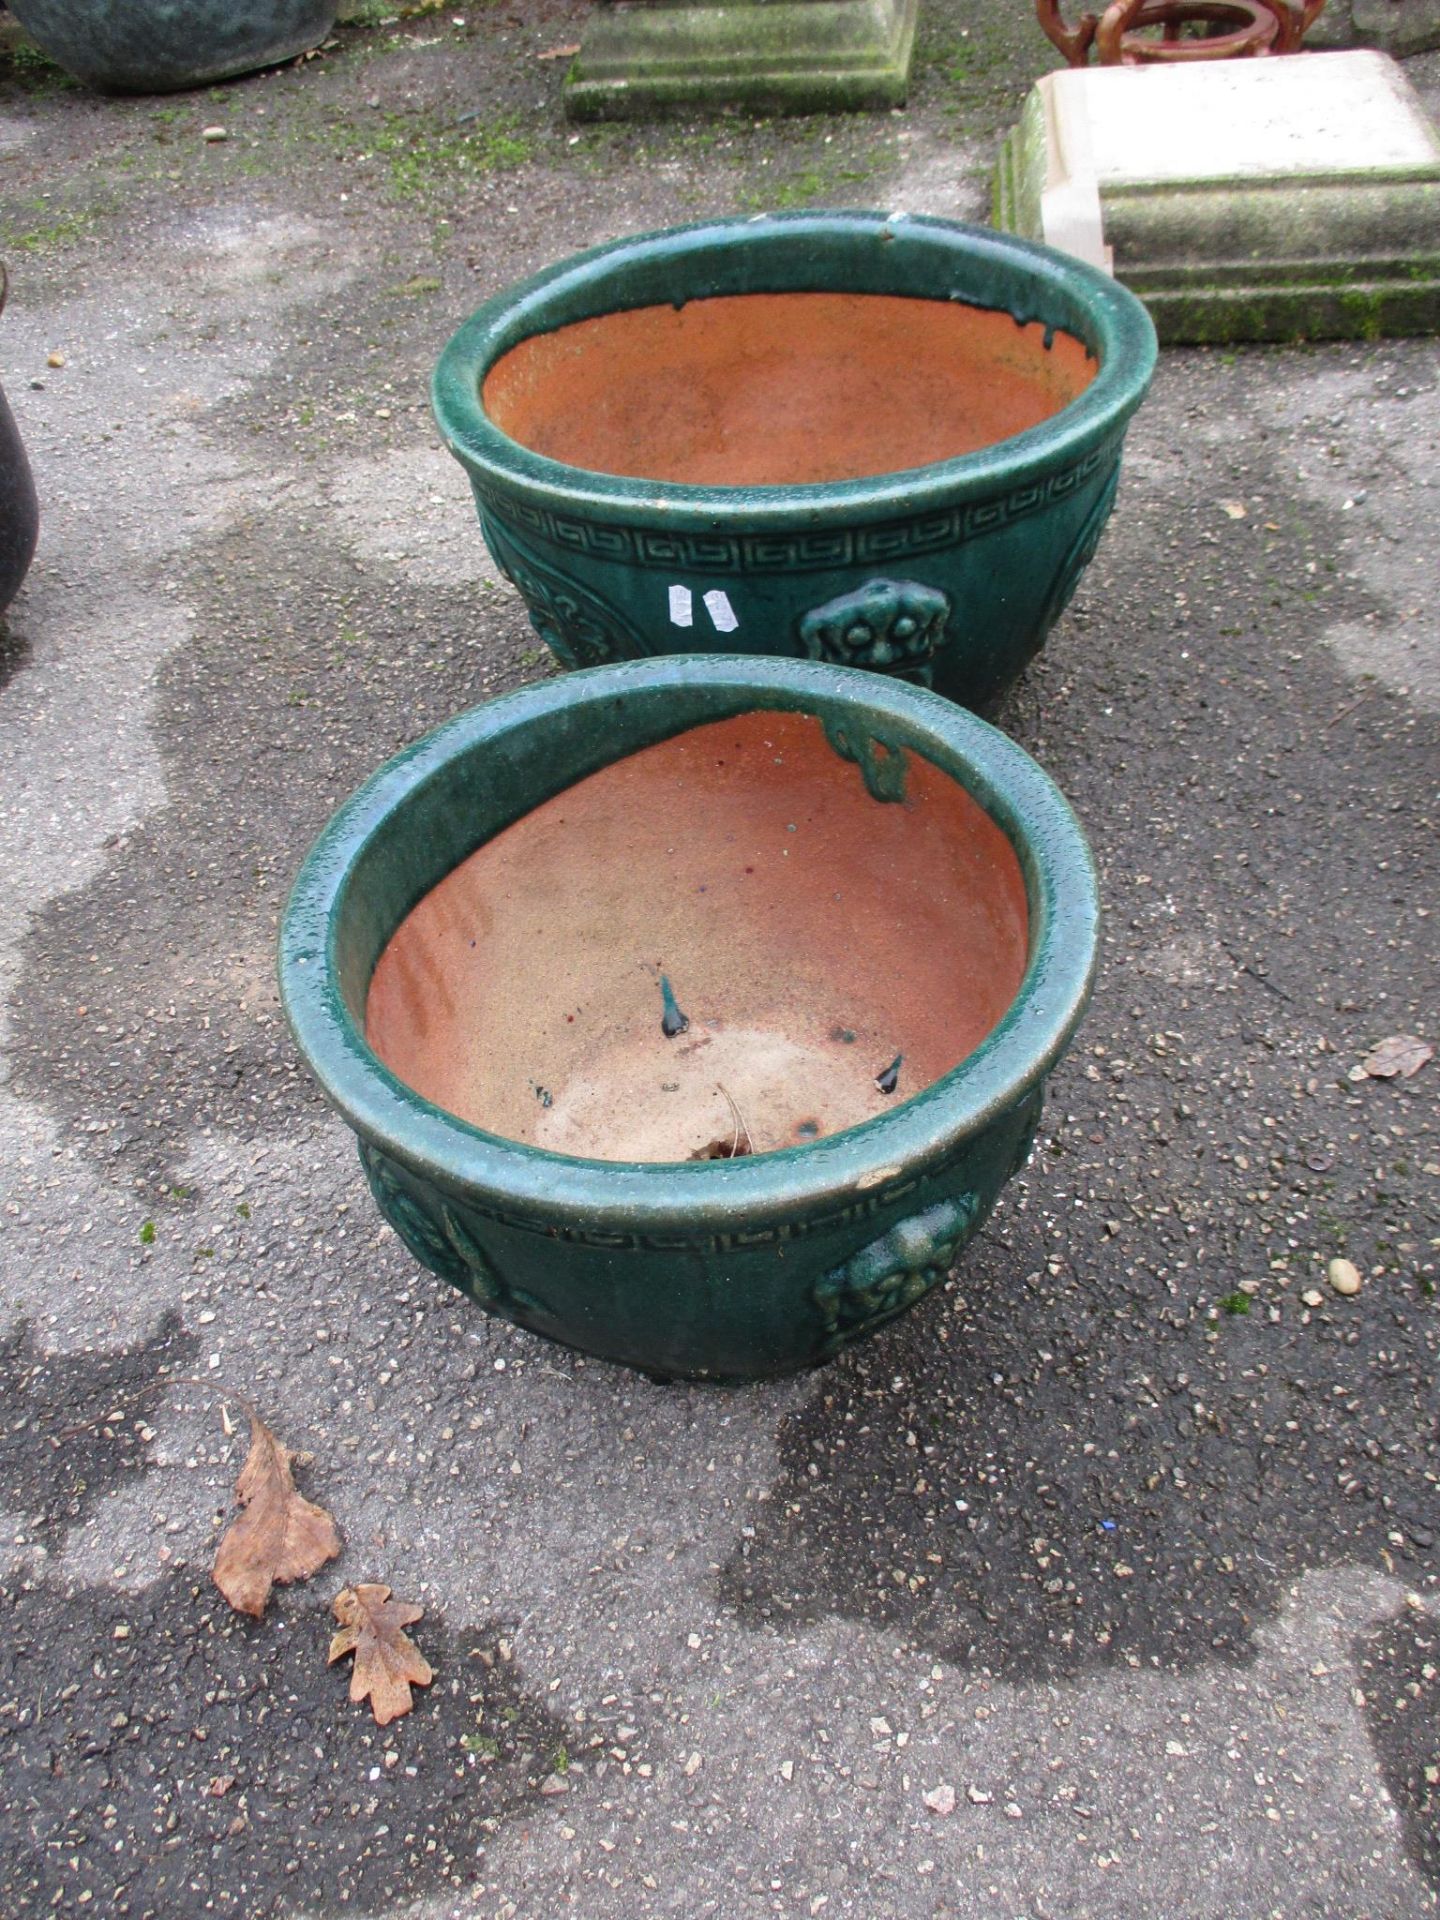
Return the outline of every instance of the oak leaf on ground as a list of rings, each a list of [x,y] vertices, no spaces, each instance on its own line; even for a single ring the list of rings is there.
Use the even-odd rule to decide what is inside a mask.
[[[236,1500],[243,1510],[220,1541],[212,1572],[215,1583],[234,1610],[259,1618],[263,1615],[273,1585],[305,1580],[341,1551],[341,1540],[330,1514],[297,1493],[290,1466],[295,1456],[252,1411],[250,1449],[236,1485]]]
[[[1390,1078],[1410,1078],[1435,1055],[1435,1046],[1415,1035],[1397,1034],[1388,1037],[1377,1044],[1359,1065],[1358,1075],[1353,1072],[1351,1077]]]
[[[431,1667],[402,1629],[423,1618],[422,1607],[390,1599],[391,1589],[383,1584],[364,1583],[342,1590],[332,1605],[342,1629],[332,1637],[328,1658],[329,1664],[351,1652],[355,1655],[350,1687],[350,1699],[357,1703],[369,1696],[376,1723],[382,1726],[412,1710],[411,1686],[428,1686],[434,1677]]]

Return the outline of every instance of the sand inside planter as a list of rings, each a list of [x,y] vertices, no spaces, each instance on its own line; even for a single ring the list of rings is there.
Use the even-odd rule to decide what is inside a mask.
[[[876,475],[948,460],[1011,437],[1059,413],[1083,392],[1099,369],[1076,336],[961,302],[886,295],[805,292],[721,296],[607,314],[527,338],[497,360],[482,382],[482,403],[490,419],[517,443],[574,468],[690,485],[736,486],[814,484]]]
[[[384,949],[368,991],[368,1043],[395,1074],[430,1101],[491,1133],[566,1154],[599,1159],[673,1161],[799,1146],[892,1109],[965,1059],[1004,1014],[1019,988],[1027,959],[1028,919],[1023,877],[1009,840],[964,789],[922,757],[907,752],[904,802],[873,800],[856,765],[836,754],[818,721],[806,715],[758,712],[698,727],[611,764],[532,811],[466,859],[415,906]],[[667,1036],[666,1010],[665,983],[687,1027]],[[893,1092],[876,1084],[902,1054]]]

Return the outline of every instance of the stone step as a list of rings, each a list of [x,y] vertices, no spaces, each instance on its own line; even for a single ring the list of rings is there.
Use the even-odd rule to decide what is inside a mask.
[[[995,178],[995,223],[1106,267],[1146,301],[1163,342],[1380,336],[1440,331],[1440,143],[1404,73],[1389,55],[1363,50],[1185,66],[1066,70],[1047,75],[1032,90],[1019,123],[1006,138]]]

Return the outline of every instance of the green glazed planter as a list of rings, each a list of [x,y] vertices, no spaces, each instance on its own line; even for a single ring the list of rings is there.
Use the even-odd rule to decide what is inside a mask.
[[[1004,735],[928,691],[826,664],[723,656],[636,663],[579,673],[510,694],[445,724],[382,768],[337,814],[306,858],[282,921],[279,967],[284,1006],[299,1049],[357,1139],[379,1209],[414,1256],[493,1313],[559,1342],[660,1376],[740,1382],[820,1363],[902,1312],[942,1280],[1030,1149],[1047,1077],[1083,1015],[1095,962],[1098,910],[1095,876],[1081,830],[1051,780]],[[744,723],[811,727],[824,774],[883,829],[911,833],[918,792],[965,790],[1013,870],[1021,913],[1016,992],[977,1049],[910,1099],[901,1095],[879,1116],[812,1141],[738,1158],[638,1161],[571,1157],[488,1132],[421,1096],[385,1065],[367,1039],[367,1002],[380,958],[415,907],[474,853],[560,793],[571,811],[576,783],[715,722]],[[533,957],[536,980],[560,967],[568,927],[554,926],[552,952]],[[653,1046],[667,1047],[656,996]]]
[[[39,507],[33,476],[19,429],[4,392],[0,387],[0,616],[4,613],[25,578],[37,544],[39,528]],[[8,289],[6,269],[0,262],[0,313],[4,310]]]
[[[1152,377],[1156,336],[1143,306],[1116,281],[1056,251],[986,229],[918,216],[826,211],[713,222],[615,242],[563,262],[488,301],[453,337],[437,365],[432,398],[444,440],[470,476],[484,534],[496,561],[524,596],[535,628],[566,667],[680,651],[774,653],[896,672],[975,708],[991,705],[1043,643],[1093,555],[1114,501],[1124,432]],[[662,328],[638,340],[632,395],[620,398],[605,364],[586,372],[587,330],[667,309],[701,325],[709,302],[756,294],[851,299],[858,320],[881,295],[909,330],[891,337],[888,319],[871,327],[876,362],[833,407],[842,428],[890,470],[771,484],[726,482],[724,460],[703,463],[703,483],[656,476],[632,446],[604,471],[605,445],[553,423],[617,420],[626,407],[682,415],[693,404],[696,364],[668,366]],[[1089,382],[1045,417],[953,457],[937,458],[924,414],[932,392],[961,406],[995,386],[995,370],[1023,352],[1035,383]],[[751,426],[791,404],[763,328],[731,351],[738,375],[715,374],[727,394],[760,373]],[[842,350],[808,368],[803,317],[784,341],[791,389],[813,387],[816,402],[849,378]],[[939,324],[962,314],[993,329],[973,365]],[[726,448],[744,436],[720,423],[709,444]],[[586,456],[562,459],[544,447],[570,441]],[[552,423],[547,437],[522,417],[539,409]]]
[[[145,93],[179,90],[222,80],[287,60],[320,44],[335,23],[338,0],[9,0],[10,11],[46,54],[82,81],[101,91]]]

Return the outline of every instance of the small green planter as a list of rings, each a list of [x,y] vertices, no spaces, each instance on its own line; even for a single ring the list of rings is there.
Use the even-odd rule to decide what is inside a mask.
[[[775,1375],[824,1360],[901,1312],[941,1281],[1028,1152],[1047,1079],[1085,1008],[1095,959],[1098,910],[1094,872],[1079,827],[1051,781],[1017,746],[975,717],[919,688],[821,664],[729,657],[640,663],[576,674],[509,695],[446,724],[380,770],[338,813],[305,860],[286,911],[279,945],[282,995],[297,1045],[355,1134],[376,1202],[412,1254],[492,1312],[559,1342],[663,1376],[735,1381]],[[938,808],[967,808],[996,843],[979,867],[1013,867],[1020,929],[1015,993],[977,1048],[908,1099],[902,1086],[880,1116],[804,1143],[742,1157],[648,1162],[572,1157],[487,1131],[426,1098],[384,1064],[367,1036],[367,1000],[397,930],[471,856],[560,796],[572,814],[578,784],[709,736],[715,722],[737,731],[752,720],[762,729],[812,731],[821,788],[874,820],[875,835],[916,833],[916,872],[858,886],[836,910],[848,929],[888,918],[930,951],[942,987],[946,947],[924,933],[924,911],[956,884],[924,835]],[[528,961],[538,993],[588,946],[578,902]],[[772,863],[787,885],[804,870],[807,818],[787,792],[776,816]],[[702,945],[725,932],[721,889],[688,888]],[[652,1041],[658,1059],[679,1060],[666,989],[666,1024],[655,996]],[[519,1085],[532,1069],[519,1032],[498,1066]],[[771,971],[804,973],[816,954],[789,955],[781,942]],[[420,1002],[420,1025],[439,1017],[449,989],[437,988]],[[759,970],[737,985],[742,1012]],[[475,963],[488,967],[484,922]]]
[[[433,405],[444,438],[471,478],[483,531],[496,560],[524,596],[537,631],[567,667],[672,652],[767,652],[899,672],[971,707],[992,704],[1039,648],[1094,553],[1115,498],[1123,433],[1154,371],[1155,333],[1141,303],[1110,278],[1053,250],[987,230],[929,218],[834,211],[716,222],[623,240],[564,262],[489,301],[454,336],[436,368]],[[995,437],[943,458],[1008,380],[1021,397],[985,416]]]
[[[81,80],[100,91],[124,93],[166,92],[201,86],[285,61],[318,45],[334,25],[338,0],[9,0],[10,11],[46,54]]]

